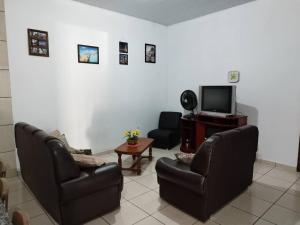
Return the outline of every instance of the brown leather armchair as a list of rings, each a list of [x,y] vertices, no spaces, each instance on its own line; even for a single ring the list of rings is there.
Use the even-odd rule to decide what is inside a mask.
[[[121,193],[123,186],[123,177],[119,166],[115,163],[108,163],[98,168],[84,169],[80,169],[61,141],[49,135],[43,131],[25,123],[19,123],[15,125],[15,134],[17,151],[20,163],[22,177],[29,188],[41,204],[59,225],[79,225],[113,210],[120,206]]]
[[[205,222],[214,213],[246,189],[252,183],[254,160],[255,162],[258,140],[258,129],[254,126],[246,126],[216,134],[209,138],[201,145],[194,158],[191,165],[184,164],[174,160],[165,157],[158,160],[156,166],[157,176],[160,187],[160,195],[163,199],[199,219]]]

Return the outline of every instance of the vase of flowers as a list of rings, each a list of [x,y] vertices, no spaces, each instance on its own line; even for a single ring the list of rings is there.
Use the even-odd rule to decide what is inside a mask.
[[[128,145],[136,145],[138,141],[138,136],[140,135],[141,131],[137,129],[133,129],[135,130],[126,130],[124,134],[125,138],[127,138],[127,141]]]

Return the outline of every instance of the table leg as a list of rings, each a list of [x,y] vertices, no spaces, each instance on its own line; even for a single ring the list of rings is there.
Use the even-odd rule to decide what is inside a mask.
[[[149,149],[149,159],[151,162],[153,158],[152,153],[152,146],[150,146]]]
[[[137,175],[140,175],[141,173],[141,159],[142,159],[141,155],[138,155],[137,158]]]
[[[118,153],[118,163],[120,167],[121,169],[122,167],[122,159],[121,158],[122,154]]]

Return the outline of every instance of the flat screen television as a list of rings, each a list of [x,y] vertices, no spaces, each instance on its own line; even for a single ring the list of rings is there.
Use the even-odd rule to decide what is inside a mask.
[[[201,112],[202,112],[215,115],[235,115],[236,113],[236,86],[200,86],[199,91],[199,103]]]

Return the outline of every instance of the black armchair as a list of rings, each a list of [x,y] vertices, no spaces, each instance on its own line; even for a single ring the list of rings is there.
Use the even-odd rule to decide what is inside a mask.
[[[177,145],[180,141],[180,118],[182,117],[182,113],[178,112],[161,112],[159,120],[159,128],[151,131],[148,133],[148,137],[154,139],[153,147],[161,148],[166,149],[170,149]]]
[[[258,128],[254,126],[246,126],[215,134],[209,138],[200,146],[193,159],[190,165],[168,158],[163,157],[158,160],[156,164],[157,177],[160,188],[159,192],[162,199],[204,222],[213,214],[244,191],[252,182],[253,174],[253,168],[257,150],[258,138]]]

